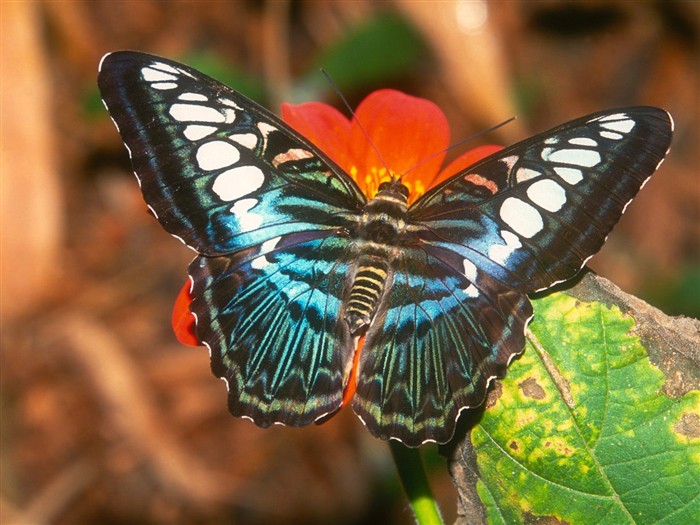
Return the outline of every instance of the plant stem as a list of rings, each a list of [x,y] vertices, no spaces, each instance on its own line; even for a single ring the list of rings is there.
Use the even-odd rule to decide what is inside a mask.
[[[414,514],[417,525],[444,525],[443,521],[429,485],[421,457],[419,448],[411,449],[394,440],[390,440],[389,444],[399,477]]]

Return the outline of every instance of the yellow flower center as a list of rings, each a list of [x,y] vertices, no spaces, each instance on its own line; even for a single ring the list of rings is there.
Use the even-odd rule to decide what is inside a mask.
[[[364,176],[364,184],[366,196],[371,199],[376,195],[379,185],[385,182],[390,182],[395,174],[387,171],[386,167],[371,167],[369,171]],[[401,181],[409,189],[409,203],[414,201],[426,191],[425,185],[421,179],[413,181]],[[358,167],[353,165],[350,169],[350,174],[354,180],[360,182]]]
[[[371,167],[369,172],[365,174],[365,183],[367,195],[368,197],[372,198],[376,195],[379,185],[384,182],[391,182],[391,174],[383,167],[381,168]]]

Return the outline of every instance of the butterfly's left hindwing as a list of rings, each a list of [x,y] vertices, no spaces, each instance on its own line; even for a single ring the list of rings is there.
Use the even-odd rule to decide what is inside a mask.
[[[339,315],[349,269],[345,254],[348,248],[348,238],[335,236],[306,240],[303,234],[292,234],[264,243],[261,248],[245,250],[231,256],[197,257],[189,267],[193,281],[191,310],[198,318],[197,335],[212,347],[212,369],[216,375],[226,379],[229,389],[229,408],[234,415],[247,417],[263,428],[278,423],[294,426],[308,425],[340,407],[352,360],[353,343],[346,325]]]
[[[145,199],[165,229],[202,254],[214,255],[232,252],[291,232],[310,231],[324,232],[347,226],[362,209],[365,198],[352,180],[307,141],[290,129],[275,116],[228,87],[184,65],[154,56],[130,52],[118,52],[106,56],[101,63],[98,82],[104,101],[126,144]]]

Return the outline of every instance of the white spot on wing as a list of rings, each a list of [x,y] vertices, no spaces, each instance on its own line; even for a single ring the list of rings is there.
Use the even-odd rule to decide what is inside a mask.
[[[236,112],[232,109],[228,108],[224,108],[224,121],[229,124],[234,122],[236,118]]]
[[[156,82],[173,81],[177,80],[177,76],[155,69],[151,67],[143,67],[141,70],[142,78],[148,82]]]
[[[229,99],[225,98],[220,98],[219,100],[221,104],[240,110],[242,110],[243,109],[239,106],[233,101]]]
[[[265,122],[260,122],[256,125],[264,137],[267,137],[269,134],[278,130],[277,128]]]
[[[467,288],[463,289],[463,292],[469,297],[474,298],[479,296],[479,292],[475,285],[474,284],[470,284]]]
[[[513,155],[511,156],[510,156],[499,159],[499,161],[504,163],[507,167],[509,172],[511,170],[515,164],[520,158],[518,155]]]
[[[477,269],[475,265],[468,259],[464,259],[463,261],[464,273],[465,277],[471,282],[475,282],[477,275]]]
[[[160,62],[153,62],[150,67],[164,71],[178,75],[179,71],[177,69],[167,64]]]
[[[516,173],[515,177],[517,182],[521,183],[539,176],[542,175],[541,172],[528,168],[519,168]]]
[[[186,101],[194,101],[205,102],[209,99],[204,95],[196,93],[195,93],[186,92],[188,93],[183,93],[179,95],[178,99]]]
[[[196,155],[197,165],[204,170],[215,170],[236,164],[240,158],[240,154],[237,148],[229,142],[220,141],[212,141],[201,145],[198,149]]]
[[[531,205],[515,197],[508,197],[502,204],[499,213],[501,219],[517,233],[529,239],[542,230],[544,228],[542,217],[538,211]]]
[[[171,106],[169,112],[172,117],[178,121],[183,122],[200,122],[225,123],[225,116],[216,109],[212,107],[198,104],[192,104],[176,103]]]
[[[492,245],[489,249],[488,255],[490,259],[499,264],[505,265],[508,258],[515,250],[522,247],[520,240],[515,234],[507,230],[501,230],[501,236],[505,243],[505,245],[497,244]]]
[[[248,149],[252,149],[256,146],[258,138],[255,134],[251,133],[242,133],[240,134],[235,134],[230,136],[229,139],[239,144]]]
[[[464,274],[466,278],[471,282],[467,287],[463,289],[464,293],[469,297],[478,297],[479,292],[474,284],[476,280],[477,276],[477,269],[475,265],[468,259],[464,259],[463,263],[464,269]]]
[[[251,267],[258,269],[262,269],[270,264],[264,255],[274,250],[274,249],[281,238],[280,236],[268,240],[262,243],[261,248],[261,255],[252,260]]]
[[[630,119],[601,123],[601,127],[605,128],[608,130],[619,132],[625,134],[629,133],[633,129],[635,125],[634,121]]]
[[[581,170],[576,168],[560,167],[558,166],[554,168],[555,173],[561,177],[565,181],[570,184],[575,185],[583,179],[583,174]]]
[[[607,138],[613,140],[619,140],[623,138],[623,135],[619,133],[608,131],[602,130],[601,132],[600,130],[600,135],[605,138]]]
[[[282,153],[276,155],[272,161],[273,166],[277,167],[286,162],[304,159],[312,158],[313,154],[309,151],[304,149],[298,148],[294,148]]]
[[[262,215],[250,212],[250,210],[259,202],[255,199],[251,198],[242,199],[234,203],[230,210],[236,217],[241,227],[241,231],[251,231],[260,227],[263,221]]]
[[[545,161],[588,167],[592,167],[600,163],[602,159],[598,151],[585,149],[561,149],[553,151],[547,151],[551,148],[546,148],[543,152],[542,156]]]
[[[605,122],[613,120],[627,119],[628,118],[626,114],[624,113],[614,113],[616,114],[605,115],[607,116],[598,117],[588,122],[590,122],[594,121]]]
[[[151,87],[155,89],[162,90],[167,90],[174,89],[178,87],[178,84],[173,82],[158,82],[151,84]]]
[[[568,141],[571,144],[576,145],[596,147],[598,145],[597,143],[594,139],[587,137],[576,137],[578,138],[573,138]]]
[[[261,252],[264,253],[268,253],[276,248],[277,245],[281,238],[281,236],[277,236],[262,243],[261,248]]]
[[[218,128],[211,126],[191,124],[186,127],[183,133],[186,138],[191,141],[197,141],[217,131]]]
[[[217,176],[214,182],[212,189],[223,201],[232,201],[248,195],[261,187],[265,179],[263,172],[258,168],[254,166],[241,166],[225,171]]]
[[[566,194],[564,188],[556,182],[550,179],[543,179],[532,184],[527,190],[527,195],[533,203],[551,212],[559,211],[566,201]]]

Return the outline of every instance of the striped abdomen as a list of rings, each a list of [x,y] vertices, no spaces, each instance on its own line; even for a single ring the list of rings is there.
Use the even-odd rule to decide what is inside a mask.
[[[346,318],[353,336],[369,325],[377,306],[385,285],[389,267],[388,262],[372,256],[363,256],[358,263],[358,269],[347,301]]]

